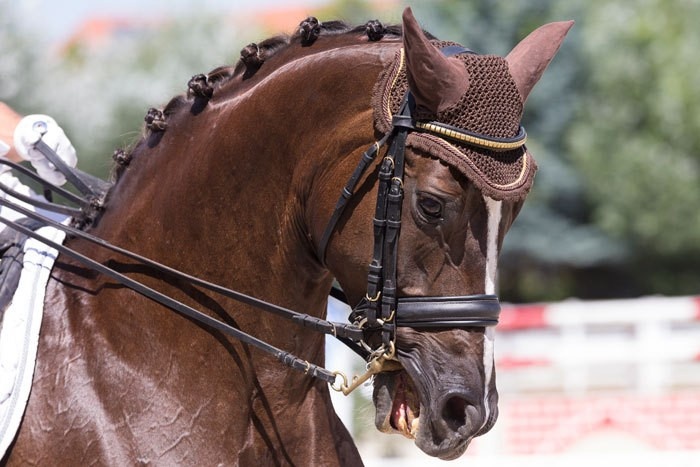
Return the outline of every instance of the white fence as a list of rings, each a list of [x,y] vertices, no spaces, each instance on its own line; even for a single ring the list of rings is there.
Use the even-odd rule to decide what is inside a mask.
[[[501,322],[497,328],[496,354],[499,385],[504,392],[559,391],[568,394],[583,394],[593,390],[621,390],[642,393],[657,393],[690,387],[700,388],[700,297],[648,297],[631,300],[578,301],[572,300],[551,304],[520,306],[504,306]]]

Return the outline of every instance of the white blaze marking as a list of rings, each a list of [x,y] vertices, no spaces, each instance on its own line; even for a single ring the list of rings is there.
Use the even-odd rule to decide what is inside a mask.
[[[486,196],[484,196],[488,214],[487,233],[487,252],[485,278],[485,294],[495,294],[496,275],[498,254],[497,247],[499,232],[499,228],[501,217],[501,208],[502,202],[494,200]]]
[[[485,379],[484,383],[485,387],[484,394],[484,402],[486,410],[486,421],[488,417],[490,410],[488,403],[489,389],[493,373],[494,359],[495,326],[489,326],[485,328],[484,339],[484,344],[483,359]]]
[[[496,290],[496,281],[498,250],[497,248],[501,215],[501,208],[502,202],[494,200],[486,196],[484,196],[488,214],[487,231],[487,250],[485,280],[485,294],[495,294]],[[490,413],[490,407],[488,402],[490,385],[493,374],[495,327],[490,326],[485,329],[484,338],[483,360],[484,374],[484,401],[485,417],[481,428],[483,428],[489,419]]]

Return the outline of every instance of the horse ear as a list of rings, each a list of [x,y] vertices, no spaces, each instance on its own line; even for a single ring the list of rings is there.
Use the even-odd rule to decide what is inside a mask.
[[[469,86],[469,75],[463,64],[455,59],[446,57],[429,41],[413,16],[412,10],[408,6],[403,13],[403,41],[406,59],[406,66],[408,83],[419,111],[436,114],[456,104],[466,92]]]
[[[561,22],[550,23],[540,27],[531,33],[516,46],[506,57],[509,69],[519,91],[523,103],[525,102],[531,90],[538,81],[558,50],[566,34],[573,25],[575,21],[565,21]]]

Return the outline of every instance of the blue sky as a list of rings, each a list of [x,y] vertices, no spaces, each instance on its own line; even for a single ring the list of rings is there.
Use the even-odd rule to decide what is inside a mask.
[[[194,11],[224,12],[229,13],[238,10],[252,10],[277,6],[295,4],[309,6],[328,3],[328,0],[174,0],[8,0],[12,5],[22,9],[22,16],[50,40],[60,40],[65,38],[88,17],[97,16],[133,16],[145,18],[158,17],[177,14],[183,14]]]

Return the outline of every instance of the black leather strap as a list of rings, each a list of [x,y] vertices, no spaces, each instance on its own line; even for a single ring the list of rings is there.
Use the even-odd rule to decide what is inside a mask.
[[[480,295],[437,297],[402,297],[398,299],[397,315],[396,322],[397,326],[402,326],[418,328],[439,328],[480,327],[493,326],[497,325],[501,307],[497,295]]]
[[[362,158],[344,187],[339,198],[329,221],[327,224],[321,239],[317,248],[317,255],[320,261],[325,265],[325,257],[328,243],[332,234],[335,230],[336,226],[345,210],[348,202],[353,195],[358,182],[376,156],[379,150],[385,143],[389,136],[388,134],[383,138],[374,144],[363,153]]]
[[[382,341],[387,350],[395,339],[395,318],[397,307],[398,275],[397,267],[399,238],[401,229],[401,219],[404,189],[403,185],[406,141],[409,131],[413,128],[411,116],[415,104],[411,93],[407,92],[397,115],[393,117],[393,123],[395,134],[388,156],[393,160],[392,167],[393,171],[386,200],[386,223],[382,237],[383,258],[383,282],[381,302],[382,334]]]
[[[81,171],[66,164],[41,138],[33,147],[37,150],[65,176],[67,181],[71,183],[83,196],[87,196],[98,199],[103,199],[107,192],[111,186],[109,183],[91,175]]]
[[[18,192],[1,183],[0,184],[0,190],[10,196],[29,205],[48,211],[54,212],[68,216],[79,216],[83,213],[80,209],[61,205],[28,196]]]
[[[460,45],[452,45],[450,46],[445,46],[440,49],[443,54],[447,57],[449,57],[460,54],[464,53],[473,54],[477,53],[467,48]]]

